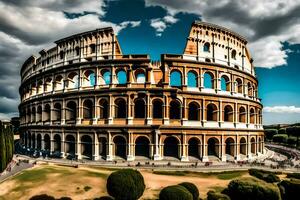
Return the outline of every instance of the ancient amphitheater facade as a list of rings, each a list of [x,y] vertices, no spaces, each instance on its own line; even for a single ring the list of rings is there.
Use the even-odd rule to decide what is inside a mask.
[[[78,34],[58,40],[53,48],[40,51],[38,57],[32,56],[26,60],[21,69],[21,84],[20,88],[21,102],[19,108],[21,120],[21,143],[28,148],[62,153],[62,158],[72,153],[79,159],[105,160],[109,161],[122,158],[129,161],[146,159],[161,160],[175,158],[182,161],[200,160],[204,161],[219,160],[242,160],[263,154],[264,142],[262,123],[262,105],[257,95],[258,83],[256,79],[251,57],[247,48],[247,42],[243,37],[232,31],[216,25],[197,21],[192,24],[183,54],[179,55],[163,54],[159,62],[152,62],[148,55],[123,55],[116,36],[111,28],[104,28]]]

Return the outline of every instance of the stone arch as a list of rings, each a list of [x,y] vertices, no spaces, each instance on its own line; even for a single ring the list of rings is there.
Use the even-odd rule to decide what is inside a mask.
[[[92,161],[93,149],[93,140],[91,136],[87,135],[83,135],[81,138],[81,152],[82,156],[88,159],[91,159]]]
[[[62,108],[62,107],[60,103],[55,103],[54,106],[53,113],[52,111],[53,115],[53,120],[56,121],[61,121],[62,110],[61,112]]]
[[[68,89],[75,89],[79,87],[79,77],[77,72],[70,72],[67,76],[67,85]]]
[[[181,119],[181,104],[179,100],[172,100],[170,103],[170,110],[169,108],[170,115],[170,119]]]
[[[188,140],[188,155],[189,157],[193,157],[198,159],[201,158],[201,143],[200,139],[196,137],[193,137]]]
[[[252,85],[249,81],[247,84],[248,92],[248,96],[251,97],[253,96],[253,90]]]
[[[36,108],[34,107],[32,108],[31,117],[31,122],[36,122]]]
[[[42,138],[41,134],[37,134],[37,149],[40,150],[42,149]]]
[[[51,118],[51,109],[49,104],[46,104],[44,107],[44,117],[43,121],[49,122]]]
[[[101,75],[99,80],[101,85],[107,85],[111,84],[111,71],[108,69],[102,69],[100,73]]]
[[[36,147],[36,145],[35,134],[32,134],[31,137],[31,146],[34,150]]]
[[[123,69],[119,69],[121,70],[118,70],[116,74],[117,74],[117,83],[120,84],[126,84],[127,82],[127,75],[125,70]]]
[[[207,121],[218,121],[218,109],[216,105],[212,103],[209,103],[207,106],[206,113]]]
[[[173,136],[169,136],[165,138],[163,144],[164,142],[164,156],[166,157],[170,157],[179,158],[179,150],[180,140],[177,138]]]
[[[77,103],[76,105],[75,101],[70,101],[67,103],[66,110],[66,120],[75,121],[77,116]]]
[[[139,98],[135,100],[134,103],[134,117],[137,118],[145,118],[146,116],[146,104],[144,99],[143,98]]]
[[[246,123],[246,110],[242,105],[239,109],[239,122],[244,123]]]
[[[233,157],[235,156],[234,150],[235,148],[235,142],[233,138],[229,137],[225,140],[225,145],[226,145],[225,149],[225,153],[228,155],[229,155]]]
[[[92,100],[88,99],[86,99],[85,101],[84,99],[83,106],[83,119],[86,119],[91,120],[93,118],[94,114],[94,104]]]
[[[261,153],[262,153],[262,144],[260,136],[258,139],[258,152]]]
[[[135,79],[136,83],[145,83],[146,79],[145,72],[143,69],[139,68],[140,69],[136,69],[134,75],[135,73]]]
[[[230,91],[230,80],[228,76],[226,75],[222,75],[221,78],[221,90],[224,91]]]
[[[63,77],[61,75],[57,75],[55,78],[54,86],[54,90],[56,91],[63,90],[64,84]]]
[[[214,89],[215,85],[214,87],[214,74],[212,72],[208,71],[206,71],[203,76],[204,85],[203,83],[204,88],[213,89]]]
[[[46,77],[44,88],[45,92],[51,92],[52,90],[52,80],[49,76],[47,79]]]
[[[88,87],[95,86],[96,84],[96,76],[94,71],[90,69],[86,70],[83,74],[83,83],[82,83],[84,87]]]
[[[207,142],[207,152],[208,156],[215,156],[219,157],[219,147],[220,149],[219,144],[220,144],[218,139],[214,137],[212,137],[208,139]]]
[[[42,107],[40,104],[37,108],[37,120],[36,118],[37,122],[41,122],[42,120],[42,114],[43,112]]]
[[[251,153],[253,154],[257,153],[256,152],[255,144],[256,145],[255,139],[253,136],[250,141],[251,147]]]
[[[126,102],[123,98],[119,98],[115,100],[115,118],[126,118],[127,116],[127,109]]]
[[[246,155],[247,153],[246,154],[247,150],[247,143],[245,138],[243,136],[240,140],[240,154]]]
[[[108,99],[101,99],[99,102],[99,109],[100,119],[107,119],[109,115],[109,104],[107,100]]]
[[[231,105],[226,105],[224,108],[224,119],[222,119],[226,122],[233,122],[233,119],[234,113],[233,109]]]
[[[181,71],[180,71],[176,69],[172,70],[171,69],[170,76],[170,86],[177,87],[183,86],[182,85],[182,75]]]
[[[135,143],[135,156],[141,156],[150,158],[150,141],[148,137],[144,136],[140,136],[136,138]]]
[[[239,78],[237,78],[236,81],[236,89],[237,93],[238,93],[242,94],[243,92],[243,84],[241,79]]]
[[[200,105],[196,102],[190,102],[188,105],[188,120],[193,120],[197,121],[200,120]]]
[[[123,137],[124,136],[118,135],[113,138],[114,146],[114,154],[117,158],[118,157],[126,159],[127,152],[126,149],[127,149],[126,147],[127,143],[125,138]]]
[[[45,134],[44,137],[44,148],[45,150],[49,150],[50,152],[51,147],[51,143],[50,136],[47,134]]]
[[[163,101],[159,99],[154,99],[152,102],[152,110],[153,118],[160,119],[164,118],[163,117],[163,110],[164,112],[163,105]]]
[[[69,154],[75,155],[75,147],[76,143],[75,138],[74,136],[69,134],[69,136],[68,134],[65,138],[65,152]]]
[[[107,141],[106,137],[101,137],[97,140],[99,140],[99,154],[103,159],[106,158],[107,154]]]
[[[250,111],[250,123],[253,124],[255,123],[255,112],[254,108],[251,108]]]
[[[54,138],[54,149],[53,147],[54,151],[55,152],[61,152],[61,136],[59,134],[55,134],[53,140]]]
[[[187,80],[188,78],[187,82],[187,86],[190,87],[198,87],[198,73],[196,71],[192,70],[190,70],[187,74]]]

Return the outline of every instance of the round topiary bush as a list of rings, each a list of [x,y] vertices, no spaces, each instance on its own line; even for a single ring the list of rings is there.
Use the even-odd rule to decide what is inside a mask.
[[[113,200],[113,198],[109,196],[104,196],[102,197],[96,198],[93,200]]]
[[[46,194],[42,194],[40,195],[36,195],[30,198],[30,200],[54,200],[56,199],[52,196],[50,196]]]
[[[159,200],[193,200],[193,195],[184,187],[180,185],[172,185],[174,186],[169,186],[162,189],[159,195]]]
[[[186,188],[193,196],[193,200],[198,200],[199,198],[199,191],[196,185],[192,183],[188,182],[185,182],[178,184]]]
[[[231,200],[262,200],[280,200],[280,195],[278,187],[277,186],[270,183],[267,183],[258,179],[252,178],[242,178],[244,179],[239,179],[231,181],[228,186],[225,193],[231,198]]]
[[[209,191],[207,194],[207,200],[230,200],[229,196],[225,195],[226,194],[218,193],[213,191]]]
[[[112,173],[108,178],[107,181],[107,190],[108,194],[115,198],[117,200],[121,199],[124,200],[135,200],[142,196],[143,192],[144,192],[145,188],[144,178],[143,177],[139,171],[131,169],[123,169]]]

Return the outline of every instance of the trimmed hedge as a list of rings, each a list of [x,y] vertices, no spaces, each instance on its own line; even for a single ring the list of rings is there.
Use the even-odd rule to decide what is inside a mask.
[[[300,173],[288,173],[290,174],[286,174],[288,175],[285,177],[290,178],[300,179]]]
[[[278,187],[275,185],[258,180],[260,179],[250,178],[243,178],[241,179],[233,180],[229,183],[228,188],[223,192],[231,198],[231,200],[280,200],[280,193]]]
[[[230,200],[230,197],[224,194],[215,192],[213,191],[209,191],[207,194],[207,200]]]
[[[282,200],[292,200],[297,199],[297,195],[299,199],[300,184],[300,180],[296,179],[292,179],[290,180],[284,180],[279,183],[278,186],[280,190]]]
[[[255,169],[249,169],[248,171],[250,175],[265,181],[269,183],[280,182],[280,178],[277,176],[276,176],[274,172],[267,171],[263,170]]]
[[[117,200],[122,199],[131,200],[135,200],[142,196],[145,189],[145,186],[144,179],[140,172],[136,170],[130,169],[122,169],[117,171],[116,171],[111,174],[110,175],[107,180],[107,191],[109,195],[113,197]]]
[[[278,135],[274,135],[273,138],[273,142],[284,143],[286,143],[288,138],[288,135],[286,134],[276,134]]]
[[[159,200],[193,200],[193,195],[184,187],[180,185],[172,185],[174,186],[169,186],[162,189],[159,195]]]
[[[102,197],[93,199],[96,200],[113,200],[113,198],[109,196],[104,196]]]
[[[30,198],[30,200],[54,200],[56,199],[52,196],[50,196],[46,194],[42,194],[40,195],[36,195]]]
[[[179,185],[184,187],[192,194],[193,198],[193,200],[198,200],[199,198],[199,191],[196,185],[192,183],[188,182],[182,182],[184,183],[180,183]]]

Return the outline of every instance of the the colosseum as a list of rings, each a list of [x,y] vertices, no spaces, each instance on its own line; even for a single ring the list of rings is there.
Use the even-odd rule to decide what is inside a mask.
[[[150,159],[155,160],[210,161],[245,160],[263,154],[264,144],[262,121],[262,105],[257,92],[258,82],[256,78],[246,39],[238,34],[223,27],[205,22],[195,21],[192,26],[182,55],[162,54],[160,62],[153,62],[148,55],[123,55],[117,38],[112,28],[102,28],[66,37],[55,42],[55,48],[41,50],[38,57],[32,56],[27,59],[21,69],[21,84],[20,88],[21,102],[19,107],[21,119],[22,144],[28,148],[53,152],[61,152],[62,158],[72,154],[79,159],[108,160],[125,159],[129,161]]]

